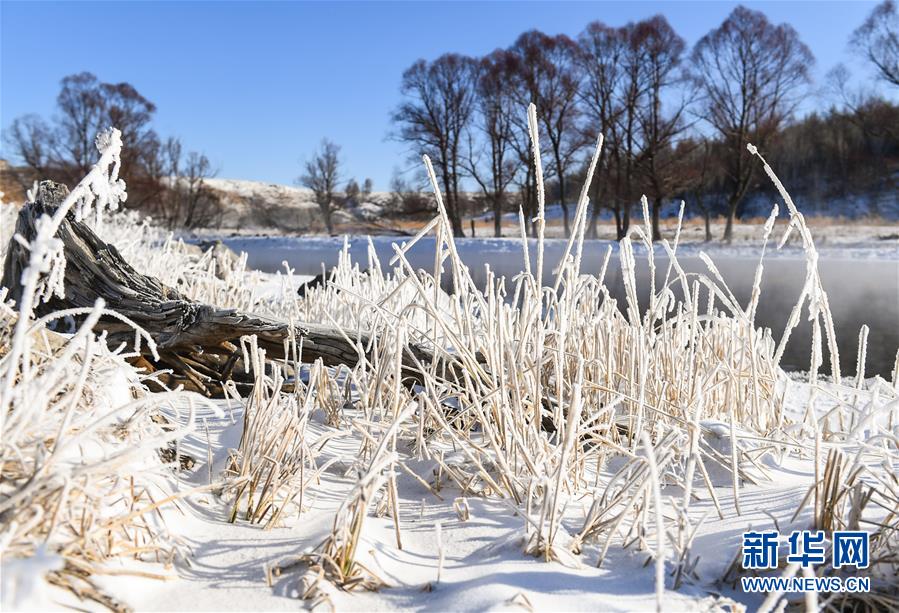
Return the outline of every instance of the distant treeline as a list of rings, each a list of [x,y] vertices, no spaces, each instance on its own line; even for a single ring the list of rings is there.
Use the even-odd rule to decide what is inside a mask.
[[[34,114],[17,117],[3,136],[14,157],[13,164],[6,170],[23,189],[29,189],[35,180],[48,178],[73,186],[87,174],[98,157],[93,141],[101,131],[113,126],[122,131],[123,146],[119,174],[128,184],[127,206],[147,212],[171,227],[200,227],[214,224],[222,213],[222,205],[217,195],[205,185],[204,180],[215,175],[207,156],[193,151],[185,153],[179,138],[169,137],[164,139],[150,126],[157,107],[128,83],[104,83],[88,71],[62,78],[54,119],[49,122]]]
[[[792,189],[834,198],[862,191],[895,190],[899,153],[899,105],[867,90],[850,91],[848,71],[840,65],[829,72],[826,86],[811,90],[812,53],[789,24],[772,24],[762,12],[739,7],[690,49],[662,15],[619,27],[591,22],[576,39],[533,30],[523,33],[511,46],[478,59],[450,53],[431,61],[419,60],[404,72],[400,86],[404,100],[393,113],[394,137],[409,144],[413,153],[430,155],[455,233],[462,236],[465,196],[459,188],[463,181],[475,182],[495,216],[495,233],[499,236],[501,213],[522,206],[529,221],[536,215],[537,187],[524,103],[534,102],[550,202],[560,202],[566,234],[570,233],[571,213],[598,132],[606,138],[591,190],[591,235],[602,210],[612,211],[619,238],[627,235],[632,210],[644,194],[651,207],[655,238],[659,235],[659,217],[666,202],[683,198],[694,214],[726,217],[725,241],[731,238],[734,219],[741,216],[748,197],[760,191],[759,162],[746,150],[749,142],[758,147]],[[879,4],[851,37],[851,47],[870,61],[888,87],[899,87],[899,17],[893,0]],[[823,110],[795,120],[797,108],[811,98]]]
[[[850,214],[840,206],[862,195],[876,202],[877,194],[895,194],[899,164],[899,105],[871,91],[850,89],[848,71],[839,65],[828,73],[827,83],[811,89],[812,54],[789,24],[772,24],[763,13],[740,6],[690,49],[662,15],[616,27],[593,21],[574,39],[533,30],[521,34],[511,46],[478,59],[450,53],[431,61],[418,60],[401,75],[402,102],[391,115],[394,138],[408,143],[415,156],[430,155],[455,234],[463,235],[463,215],[493,210],[496,234],[500,235],[502,214],[522,207],[531,233],[537,209],[537,186],[525,104],[534,102],[546,176],[547,202],[560,202],[566,234],[570,232],[572,212],[598,132],[606,137],[591,190],[590,236],[604,210],[612,214],[619,238],[628,234],[631,214],[644,194],[648,198],[656,238],[663,207],[683,198],[690,214],[726,218],[725,240],[731,237],[733,224],[768,188],[746,146],[752,142],[771,162],[792,191],[830,204],[830,215]],[[163,138],[150,127],[157,107],[128,83],[105,83],[86,72],[63,78],[52,122],[31,114],[15,119],[4,134],[14,165],[7,170],[24,189],[41,177],[73,184],[87,173],[96,155],[92,140],[110,124],[122,130],[124,145],[120,173],[128,185],[128,207],[141,209],[175,228],[215,225],[224,212],[218,195],[204,181],[216,173],[204,154],[184,151],[178,138]],[[872,65],[887,88],[899,87],[899,15],[893,0],[880,3],[851,36],[850,45]],[[350,178],[340,194],[340,147],[327,140],[304,165],[298,183],[311,188],[330,232],[332,211],[372,192],[370,180],[361,188]],[[391,185],[397,204],[393,214],[414,212],[434,204],[420,195],[425,185],[396,173]],[[796,119],[797,108],[811,99],[820,110]],[[462,191],[463,183],[480,191],[477,199]]]

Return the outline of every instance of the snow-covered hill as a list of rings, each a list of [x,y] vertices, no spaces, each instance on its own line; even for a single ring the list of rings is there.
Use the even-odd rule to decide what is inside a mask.
[[[306,188],[255,181],[220,178],[205,179],[206,185],[218,193],[224,206],[223,228],[239,230],[255,230],[278,229],[287,231],[316,232],[323,230],[323,222],[312,191]],[[357,221],[371,221],[380,217],[392,194],[385,192],[373,192],[365,197],[364,201],[355,206],[350,206],[335,213],[335,222],[339,224]],[[339,193],[337,197],[343,199],[343,194]]]

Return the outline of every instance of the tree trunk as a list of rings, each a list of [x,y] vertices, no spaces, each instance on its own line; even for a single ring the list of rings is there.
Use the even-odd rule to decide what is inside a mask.
[[[705,227],[705,242],[712,242],[711,223],[710,221],[711,217],[711,212],[707,209],[703,212]]]
[[[732,242],[733,234],[733,229],[737,206],[739,201],[736,197],[731,197],[728,203],[728,207],[725,230],[723,237],[723,241],[728,243]]]
[[[526,230],[531,238],[536,238],[536,228],[533,220],[536,215],[536,173],[529,165],[526,177],[526,190],[525,205],[524,209]]]
[[[652,242],[661,241],[660,222],[660,212],[662,205],[662,200],[660,196],[653,199],[651,215],[652,217]]]
[[[463,211],[459,196],[458,178],[454,169],[452,182],[453,186],[453,199],[455,211],[455,223],[458,227],[459,231],[458,237],[464,237],[464,232],[462,222]]]
[[[565,177],[561,167],[560,155],[556,155],[556,161],[559,184],[560,204],[562,209],[563,217],[564,234],[566,238],[570,237],[570,227],[568,206],[565,199],[566,195],[565,184]]]
[[[601,212],[601,203],[605,178],[602,176],[605,152],[601,149],[596,171],[592,182],[591,189],[592,193],[591,198],[591,215],[587,233],[587,237],[593,239],[598,238],[598,223]]]
[[[44,316],[62,309],[91,308],[102,298],[107,309],[126,317],[146,331],[157,345],[158,360],[144,342],[136,361],[150,371],[172,369],[172,375],[161,375],[160,379],[168,388],[182,383],[186,388],[212,396],[222,394],[222,382],[231,379],[239,380],[240,337],[255,335],[270,360],[282,360],[297,357],[305,364],[320,359],[328,366],[355,366],[360,360],[369,358],[364,348],[373,346],[371,334],[350,330],[345,334],[334,327],[308,323],[289,324],[270,318],[195,302],[154,278],[139,273],[127,263],[114,246],[105,243],[86,225],[70,214],[60,226],[56,236],[63,242],[66,264],[64,280],[65,296],[38,305],[34,314]],[[44,214],[52,214],[68,192],[65,187],[46,180],[40,186],[36,201],[23,207],[16,222],[16,232],[29,241],[35,237],[35,223]],[[427,369],[435,359],[440,372],[452,380],[461,375],[459,360],[451,357],[441,357],[424,348],[409,344],[405,347],[403,357],[403,377],[421,382],[420,364]],[[29,250],[11,238],[3,270],[2,285],[10,289],[8,298],[20,302],[22,273],[29,261]],[[115,317],[103,315],[94,330],[106,332],[106,343],[113,348],[136,341],[134,329]],[[300,356],[289,355],[284,342],[294,339],[302,347]]]
[[[631,214],[631,205],[628,199],[626,200],[623,206],[623,212],[621,225],[618,229],[618,233],[617,240],[621,240],[627,236],[629,229]]]
[[[569,213],[567,205],[563,203],[565,202],[560,198],[560,202],[562,210],[563,218],[563,223],[564,235],[566,238],[570,237],[570,230]]]
[[[458,202],[456,201],[448,164],[442,162],[441,167],[443,175],[443,181],[444,199],[445,205],[454,237],[463,237],[464,233],[462,228],[460,215],[458,208]]]
[[[598,222],[599,214],[598,207],[594,203],[586,234],[587,239],[594,239],[598,238]]]
[[[334,234],[332,218],[330,207],[330,203],[327,207],[322,207],[322,213],[326,228],[326,231],[329,236],[333,236]]]
[[[184,223],[184,227],[191,230],[194,226],[194,217],[197,204],[196,196],[193,194],[191,194],[188,204],[187,215]]]

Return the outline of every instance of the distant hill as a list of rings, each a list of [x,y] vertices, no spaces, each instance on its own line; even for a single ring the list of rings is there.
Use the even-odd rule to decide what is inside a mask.
[[[217,193],[225,207],[220,228],[247,231],[275,229],[294,232],[320,232],[325,229],[312,190],[298,187],[254,181],[219,178],[205,179],[206,185]],[[381,229],[378,223],[383,217],[385,211],[389,206],[393,195],[387,192],[372,192],[356,203],[351,203],[334,214],[336,226],[348,226],[354,229],[365,229],[377,234]],[[342,199],[345,195],[338,192],[337,197]]]

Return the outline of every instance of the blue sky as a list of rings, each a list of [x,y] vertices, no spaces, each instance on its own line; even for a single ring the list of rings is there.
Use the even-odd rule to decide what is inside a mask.
[[[342,145],[346,176],[372,177],[376,189],[387,189],[393,168],[410,168],[407,147],[389,140],[389,114],[399,101],[398,86],[402,71],[418,58],[432,59],[447,51],[478,55],[511,44],[520,32],[533,28],[575,36],[593,19],[616,25],[662,12],[690,45],[722,21],[737,3],[721,1],[691,2],[223,2],[0,2],[0,127],[6,129],[14,117],[31,112],[51,117],[61,77],[87,69],[108,82],[128,81],[159,107],[154,126],[161,135],[180,135],[185,148],[205,151],[223,177],[289,183],[299,174],[300,164],[325,136]],[[871,72],[847,50],[847,39],[876,3],[872,2],[780,2],[745,2],[765,12],[773,22],[790,22],[817,57],[815,72],[819,84],[831,66],[842,61],[868,82]]]

